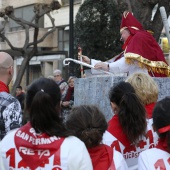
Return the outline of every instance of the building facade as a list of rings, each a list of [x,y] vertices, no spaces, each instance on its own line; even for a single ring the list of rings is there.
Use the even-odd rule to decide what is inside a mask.
[[[63,72],[65,78],[67,78],[68,69],[63,66],[63,60],[68,57],[69,51],[69,0],[58,0],[62,6],[59,10],[55,10],[50,13],[55,20],[55,25],[57,26],[57,30],[47,36],[44,41],[38,44],[38,55],[33,57],[29,62],[29,66],[26,70],[23,77],[21,84],[24,88],[35,79],[42,76],[47,77],[53,74],[54,69],[61,69]],[[0,11],[3,11],[5,7],[10,6],[14,6],[14,13],[16,17],[22,18],[28,21],[30,21],[33,15],[34,5],[38,3],[45,3],[50,4],[52,0],[26,0],[22,1],[18,0],[12,1],[14,0],[0,0]],[[5,35],[9,40],[13,46],[17,47],[22,48],[25,41],[25,30],[23,27],[12,20],[8,20],[8,25],[5,32]],[[0,40],[0,51],[6,51],[10,53],[14,58],[14,72],[13,83],[16,79],[17,75],[23,60],[23,58],[20,54],[13,52],[5,41]],[[41,19],[39,23],[39,39],[47,32],[51,29],[52,25],[47,15],[44,15]],[[74,19],[76,15],[78,10],[78,9],[82,2],[81,0],[74,0]],[[30,37],[29,41],[32,42],[34,32],[34,28],[29,28],[29,37]],[[0,22],[1,27],[4,21],[1,17]]]

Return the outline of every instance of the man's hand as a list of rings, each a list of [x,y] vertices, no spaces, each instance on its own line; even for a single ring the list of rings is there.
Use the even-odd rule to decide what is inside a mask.
[[[109,71],[109,69],[108,64],[107,64],[103,62],[100,62],[98,63],[94,66],[96,70],[97,69],[103,69],[105,71]]]
[[[78,57],[79,61],[81,56],[82,58],[82,62],[84,62],[88,64],[90,64],[90,60],[87,56],[81,55],[82,56],[78,55]]]

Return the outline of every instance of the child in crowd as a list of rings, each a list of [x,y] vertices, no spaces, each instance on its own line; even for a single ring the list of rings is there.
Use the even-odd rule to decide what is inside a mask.
[[[135,73],[131,75],[126,79],[126,82],[128,82],[132,85],[135,90],[136,93],[141,100],[145,107],[147,115],[147,118],[150,119],[152,118],[152,114],[154,106],[158,99],[158,86],[157,84],[152,77],[147,74],[143,73]]]
[[[140,152],[138,163],[139,170],[154,170],[158,169],[163,170],[169,170],[170,168],[170,97],[166,97],[166,98],[158,102],[155,107],[153,111],[153,124],[154,128],[158,134],[159,136],[158,145],[157,143],[156,148],[154,148],[144,151],[141,154]]]
[[[114,86],[110,89],[109,96],[110,101],[112,109],[114,113],[114,115],[110,121],[109,120],[109,124],[108,128],[103,137],[103,143],[104,143],[114,148],[118,151],[122,153],[126,161],[129,168],[132,169],[137,169],[137,159],[140,152],[147,149],[151,148],[155,146],[154,139],[154,133],[152,127],[152,126],[149,121],[146,120],[146,112],[144,107],[140,100],[137,96],[134,89],[129,83],[125,82],[121,82]]]
[[[73,131],[74,135],[83,141],[88,149],[92,162],[94,170],[126,170],[128,169],[125,161],[123,157],[120,153],[108,146],[103,144],[101,144],[103,134],[107,128],[108,125],[104,116],[101,112],[96,106],[90,105],[79,105],[81,106],[74,107],[71,111],[67,119],[66,124],[66,125],[68,129]]]
[[[60,112],[60,105],[61,95],[59,87],[53,80],[46,78],[41,78],[34,81],[28,88],[26,99],[26,109],[29,115],[29,122],[20,128],[16,130],[14,130],[7,134],[5,138],[1,141],[0,146],[0,170],[18,169],[27,170],[27,169],[36,170],[52,170],[57,169],[68,170],[92,170],[92,165],[90,157],[86,148],[83,142],[81,142],[78,138],[71,136],[68,137],[70,134],[65,128],[59,116]]]

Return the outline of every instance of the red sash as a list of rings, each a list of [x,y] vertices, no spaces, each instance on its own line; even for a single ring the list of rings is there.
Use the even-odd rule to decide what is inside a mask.
[[[64,140],[64,138],[60,138],[55,136],[51,136],[51,137],[44,133],[40,134],[36,134],[34,129],[31,127],[30,123],[28,123],[22,127],[15,133],[15,137],[14,138],[16,147],[19,153],[23,160],[22,163],[25,168],[29,166],[31,169],[35,169],[38,167],[44,167],[46,163],[47,165],[49,162],[48,158],[57,153],[59,153],[60,147],[62,143]],[[59,166],[60,164],[60,159],[57,160],[58,164]]]
[[[9,93],[9,91],[8,86],[1,81],[0,82],[0,92],[5,92]]]

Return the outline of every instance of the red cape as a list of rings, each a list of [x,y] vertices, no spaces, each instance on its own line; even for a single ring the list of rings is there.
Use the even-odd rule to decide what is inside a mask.
[[[130,64],[138,64],[140,67],[149,69],[148,70],[148,72],[152,72],[155,74],[153,75],[150,73],[151,76],[159,77],[163,77],[170,76],[170,69],[166,61],[163,53],[160,47],[152,35],[148,32],[144,30],[140,30],[135,32],[137,33],[135,34],[134,34],[130,41],[129,41],[125,50],[125,58],[127,63]]]

